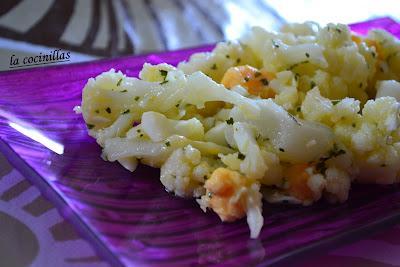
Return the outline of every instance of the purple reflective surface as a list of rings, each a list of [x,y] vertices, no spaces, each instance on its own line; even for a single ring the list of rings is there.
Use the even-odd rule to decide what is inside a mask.
[[[165,192],[158,178],[159,171],[142,165],[132,174],[117,164],[101,161],[100,148],[93,139],[88,136],[81,116],[73,113],[72,108],[80,103],[82,88],[88,79],[112,68],[123,71],[129,76],[136,76],[144,62],[158,63],[163,62],[174,64],[189,57],[193,52],[211,50],[209,46],[201,48],[135,57],[130,57],[79,64],[0,73],[0,136],[7,145],[0,144],[0,149],[13,158],[12,162],[44,191],[48,190],[46,194],[97,248],[100,253],[115,264],[151,266],[214,265],[236,266],[275,263],[308,249],[316,248],[341,237],[357,234],[381,225],[386,221],[400,218],[400,193],[397,186],[354,186],[348,202],[341,205],[331,205],[322,202],[310,208],[264,205],[265,224],[258,240],[249,240],[249,231],[245,220],[229,224],[222,224],[214,213],[204,214],[194,201],[176,198]],[[354,25],[352,30],[363,33],[371,26],[389,29],[394,34],[400,37],[400,25],[390,19],[386,18]]]

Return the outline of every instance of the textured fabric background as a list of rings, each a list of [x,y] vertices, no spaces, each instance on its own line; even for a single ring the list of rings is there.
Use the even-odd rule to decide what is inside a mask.
[[[276,29],[285,21],[300,21],[308,19],[323,23],[330,21],[338,21],[346,23],[364,20],[379,15],[391,15],[395,17],[400,13],[399,5],[394,1],[352,1],[345,9],[335,13],[346,1],[323,2],[319,1],[270,1],[256,0],[246,1],[188,0],[139,0],[135,1],[121,0],[73,0],[65,1],[43,0],[2,0],[0,4],[0,71],[9,69],[11,56],[16,55],[20,57],[43,54],[58,48],[72,53],[70,62],[75,62],[131,54],[140,54],[153,51],[170,50],[216,42],[220,40],[236,38],[253,25],[261,25],[267,28]],[[108,266],[108,264],[97,257],[91,246],[78,235],[68,222],[64,221],[55,208],[0,154],[0,266]],[[300,266],[320,265],[322,261],[325,266],[400,266],[400,225],[366,239],[337,249],[325,254],[298,262]]]

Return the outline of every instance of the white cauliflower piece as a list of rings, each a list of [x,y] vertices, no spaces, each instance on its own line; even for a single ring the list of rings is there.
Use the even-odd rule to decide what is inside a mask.
[[[304,100],[301,106],[301,110],[303,115],[306,120],[321,122],[325,122],[332,114],[333,110],[333,104],[329,99],[322,97],[319,91],[318,87],[314,87],[312,90],[308,91]]]
[[[221,160],[230,170],[239,171],[242,161],[243,160],[239,159],[239,153],[232,153],[234,154],[229,154],[225,155],[221,154],[218,155]]]
[[[262,138],[270,140],[281,160],[293,163],[297,163],[311,161],[318,158],[332,147],[333,143],[333,132],[326,126],[312,122],[299,119],[294,117],[270,99],[264,100],[254,100],[260,108],[260,115],[254,119],[246,119],[243,115],[240,110],[235,107],[231,110],[231,118],[236,122],[245,122],[254,126]],[[311,140],[315,140],[316,145],[312,146],[306,146]],[[229,144],[229,134],[226,133],[226,137]]]
[[[385,132],[395,131],[399,126],[399,113],[400,103],[397,102],[395,98],[391,97],[382,97],[375,100],[369,100],[365,105],[362,112],[364,117],[368,122],[377,124],[378,129]]]
[[[130,113],[124,113],[126,114],[121,114],[114,122],[112,125],[106,128],[98,130],[99,131],[89,131],[89,134],[96,138],[97,143],[103,147],[106,140],[110,138],[118,137],[122,137],[128,130],[131,126],[134,120],[134,115]]]
[[[204,137],[204,140],[215,143],[220,145],[227,146],[228,144],[225,138],[225,132],[227,125],[226,123],[222,122],[219,123],[208,131],[207,132]]]
[[[261,179],[264,175],[267,168],[263,158],[259,147],[256,141],[254,136],[254,132],[248,124],[240,122],[236,122],[233,124],[234,132],[234,139],[237,146],[239,150],[245,157],[240,166],[241,172],[245,174],[245,175],[254,179]]]
[[[345,172],[336,168],[328,168],[325,173],[326,177],[325,196],[332,204],[337,202],[342,203],[346,201],[348,197],[351,184],[351,180],[348,174]]]
[[[385,81],[378,81],[376,84],[376,91],[377,89],[376,98],[378,98],[388,96],[394,97],[397,101],[400,101],[400,84],[398,81],[394,80],[389,80]]]
[[[161,142],[152,142],[145,136],[140,136],[143,134],[139,134],[139,136],[135,138],[118,138],[120,137],[106,139],[103,151],[104,156],[110,161],[120,160],[120,158],[133,157],[140,158],[142,163],[144,163],[153,167],[160,167],[174,150],[190,145],[200,151],[202,155],[211,156],[215,156],[221,153],[226,154],[233,153],[232,149],[209,142],[197,141],[190,140],[183,136],[174,135]]]
[[[191,74],[197,71],[201,71],[209,76],[214,80],[218,82],[221,80],[226,70],[230,68],[239,64],[248,64],[254,66],[258,65],[254,56],[250,49],[245,46],[243,46],[238,42],[235,41],[231,42],[221,42],[214,48],[212,52],[197,53],[193,54],[187,62],[180,62],[178,65],[178,69],[182,70],[187,74]]]
[[[263,148],[261,151],[262,156],[267,167],[266,171],[263,177],[260,182],[264,185],[273,185],[277,186],[282,184],[282,167],[281,167],[279,158],[276,154],[266,151]]]
[[[204,136],[204,129],[202,123],[198,119],[194,118],[187,120],[175,120],[169,119],[164,115],[160,113],[150,111],[143,113],[141,123],[141,127],[144,132],[149,136],[152,141],[157,142],[164,140],[170,136],[175,135],[181,135],[193,140],[203,140]]]
[[[201,152],[190,145],[186,146],[186,147],[175,150],[161,167],[160,179],[162,183],[169,192],[172,192],[181,197],[199,197],[205,193],[203,186],[205,179],[212,171],[209,167],[207,163],[203,163],[200,168],[201,158]]]
[[[168,72],[170,71],[177,70],[174,66],[164,63],[153,65],[149,63],[145,63],[142,69],[139,74],[139,78],[142,80],[152,82],[163,82],[166,78]]]

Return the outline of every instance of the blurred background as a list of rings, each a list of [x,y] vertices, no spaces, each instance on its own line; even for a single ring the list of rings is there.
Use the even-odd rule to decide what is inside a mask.
[[[323,24],[330,22],[350,23],[362,21],[377,17],[388,16],[398,20],[400,16],[400,6],[398,0],[362,1],[337,0],[333,1],[301,0],[284,1],[276,0],[250,0],[246,1],[232,0],[70,0],[1,0],[0,5],[0,71],[9,69],[12,54],[20,57],[49,53],[55,49],[71,52],[70,63],[106,57],[146,53],[155,51],[172,50],[212,43],[226,39],[234,39],[240,36],[251,26],[259,25],[276,31],[285,22],[300,22],[311,20]]]

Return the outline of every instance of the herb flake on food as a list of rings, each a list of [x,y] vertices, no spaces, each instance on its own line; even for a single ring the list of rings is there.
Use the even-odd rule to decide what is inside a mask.
[[[256,71],[254,75],[255,79],[256,78],[262,75],[261,73],[262,72]]]
[[[110,114],[111,113],[111,109],[112,108],[108,107],[104,110],[106,110],[106,112]]]
[[[215,62],[211,67],[212,70],[216,70],[217,68],[217,66]]]
[[[287,70],[292,70],[299,66],[303,64],[310,63],[308,62],[310,61],[306,60],[298,63],[296,63],[290,66]]]
[[[169,80],[164,80],[164,81],[159,84],[161,85],[166,84],[168,81]]]
[[[314,88],[316,85],[317,84],[313,81],[311,81],[310,84],[310,89]]]
[[[238,155],[238,159],[243,160],[244,160],[246,156],[243,154],[239,152]]]
[[[271,41],[273,45],[275,48],[279,48],[279,43],[278,45],[276,41],[272,39]]]
[[[241,61],[241,59],[239,58],[235,61],[238,63],[242,62]]]
[[[286,151],[282,148],[279,148],[279,151],[284,152]]]
[[[120,78],[117,83],[117,86],[121,86],[120,85],[123,79],[121,78]]]
[[[250,80],[249,77],[244,77],[244,80],[247,82]]]
[[[137,101],[141,98],[138,96],[137,96],[133,99],[136,101]]]
[[[306,57],[309,58],[310,57],[309,53],[305,53]]]
[[[161,76],[165,79],[164,80],[166,79],[168,72],[168,71],[160,69],[159,71]]]
[[[122,113],[122,114],[126,114],[130,112],[130,111],[131,110],[127,109],[123,112]]]
[[[168,147],[170,146],[170,142],[168,141],[164,144]]]
[[[333,105],[337,105],[340,101],[341,100],[331,100],[331,101]]]
[[[90,124],[87,123],[86,125],[88,129],[93,129],[95,126],[96,125]]]
[[[99,110],[98,109],[94,111],[96,112],[94,113],[99,114]]]
[[[127,90],[125,89],[119,92],[123,93],[127,92]]]
[[[263,77],[260,81],[264,86],[268,86],[269,84],[269,83],[268,79],[264,78]]]
[[[227,121],[226,119],[226,123],[229,125],[233,125],[234,123],[234,121],[232,117],[230,117]]]

